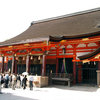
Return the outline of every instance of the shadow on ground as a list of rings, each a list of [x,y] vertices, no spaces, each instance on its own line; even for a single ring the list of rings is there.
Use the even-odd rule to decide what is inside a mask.
[[[50,88],[54,88],[64,90],[68,90],[75,91],[79,91],[92,92],[96,92],[99,88],[98,87],[90,86],[86,85],[88,86],[80,85],[74,85],[70,87],[66,86],[56,85],[52,85],[48,87]]]
[[[37,100],[39,99],[30,98],[19,96],[14,95],[11,93],[3,93],[1,94],[0,95],[0,100]],[[12,98],[9,98],[10,97]]]

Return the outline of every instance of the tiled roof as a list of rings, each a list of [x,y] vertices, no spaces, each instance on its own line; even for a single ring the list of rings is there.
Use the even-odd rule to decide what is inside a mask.
[[[96,55],[100,53],[100,47],[98,48],[92,52],[89,53],[85,55],[77,57],[81,60],[90,59],[91,59],[96,56]]]
[[[42,39],[42,41],[49,40],[49,36],[58,37],[64,36],[68,36],[83,35],[89,33],[99,32],[100,30],[99,26],[100,22],[100,8],[95,8],[97,9],[94,9],[86,11],[70,14],[62,16],[49,19],[47,19],[39,21],[34,22],[32,26],[31,26],[24,32],[15,37],[0,43],[0,46],[10,45],[24,43],[37,41],[41,41]]]

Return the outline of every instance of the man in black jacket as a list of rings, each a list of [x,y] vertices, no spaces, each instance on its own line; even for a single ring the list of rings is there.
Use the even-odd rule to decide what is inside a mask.
[[[27,79],[25,74],[25,77],[23,79],[23,89],[26,89],[26,85]]]

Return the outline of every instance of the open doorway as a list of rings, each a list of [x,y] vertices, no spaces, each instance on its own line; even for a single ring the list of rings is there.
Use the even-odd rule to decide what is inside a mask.
[[[89,83],[89,69],[83,69],[83,83]]]
[[[96,74],[97,66],[98,65],[97,62],[89,62],[87,63],[78,63],[77,68],[77,78],[76,79],[77,83],[90,84],[96,84],[97,80],[97,72]]]

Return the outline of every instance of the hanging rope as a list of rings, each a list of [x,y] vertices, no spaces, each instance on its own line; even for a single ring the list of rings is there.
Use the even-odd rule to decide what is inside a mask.
[[[64,57],[63,60],[63,61],[61,73],[63,73],[63,72],[67,74],[66,67],[66,62]]]
[[[63,73],[64,69],[64,64],[63,62],[62,67],[61,73]]]

